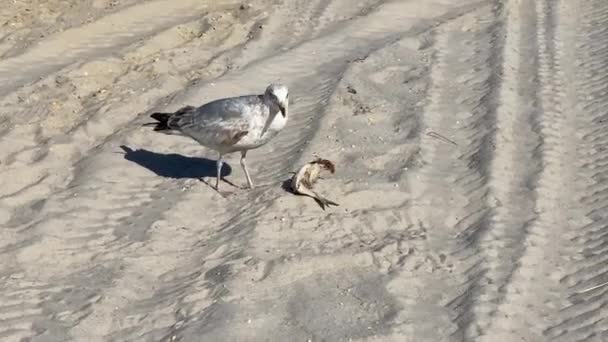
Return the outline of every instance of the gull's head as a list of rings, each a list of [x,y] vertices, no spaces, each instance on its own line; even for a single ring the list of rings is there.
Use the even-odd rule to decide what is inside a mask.
[[[287,86],[280,84],[274,83],[269,85],[266,89],[265,94],[265,98],[276,106],[277,106],[283,116],[286,117],[288,108],[289,97],[288,90]]]

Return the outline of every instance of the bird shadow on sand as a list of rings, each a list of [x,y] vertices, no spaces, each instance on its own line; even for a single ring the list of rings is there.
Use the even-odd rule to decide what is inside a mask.
[[[204,178],[216,176],[216,160],[197,157],[189,157],[176,154],[166,154],[154,152],[143,149],[134,150],[127,146],[121,144],[121,148],[124,152],[124,158],[141,166],[151,171],[160,176],[175,179],[192,178],[201,180]],[[232,171],[231,166],[224,162],[221,173],[222,177],[230,175]]]

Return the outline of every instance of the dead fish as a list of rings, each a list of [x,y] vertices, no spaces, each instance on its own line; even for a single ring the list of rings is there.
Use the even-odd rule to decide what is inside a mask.
[[[320,195],[313,190],[313,186],[319,177],[322,171],[326,170],[333,174],[335,171],[335,166],[331,161],[319,158],[304,165],[295,173],[291,180],[291,187],[294,193],[311,197],[320,205],[324,211],[325,207],[331,205],[337,206],[340,205]]]

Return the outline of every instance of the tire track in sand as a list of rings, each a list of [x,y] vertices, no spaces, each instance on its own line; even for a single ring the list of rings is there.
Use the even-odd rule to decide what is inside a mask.
[[[0,95],[4,95],[8,91],[24,84],[36,78],[70,64],[80,59],[84,59],[110,52],[113,47],[129,44],[139,38],[200,15],[207,6],[204,2],[196,0],[185,0],[177,2],[170,0],[159,0],[143,3],[126,8],[120,12],[108,15],[86,26],[86,31],[81,27],[75,28],[53,35],[20,55],[0,61],[0,80],[12,79],[10,83],[0,83]],[[238,1],[222,0],[220,4],[213,5],[237,5]],[[17,75],[14,70],[21,70]],[[125,21],[126,16],[129,20]]]
[[[581,294],[579,292],[606,279],[606,230],[607,218],[605,210],[608,200],[606,192],[606,147],[607,140],[605,122],[608,102],[605,70],[608,66],[608,5],[604,1],[564,2],[537,1],[540,95],[540,133],[543,140],[540,149],[543,168],[538,179],[536,191],[538,217],[528,226],[529,233],[523,244],[525,249],[510,283],[505,288],[505,297],[498,309],[494,322],[484,336],[489,340],[497,339],[535,341],[573,341],[606,340],[607,325],[605,311],[608,289],[600,288]]]
[[[608,341],[608,321],[605,317],[608,300],[608,286],[595,287],[608,281],[608,213],[608,136],[608,4],[604,1],[585,1],[580,3],[569,2],[564,4],[563,15],[569,19],[569,26],[563,30],[568,33],[566,46],[574,47],[568,58],[572,68],[569,75],[572,87],[569,97],[568,107],[577,118],[583,119],[578,128],[578,151],[580,158],[576,165],[585,191],[579,198],[587,224],[578,229],[573,227],[576,234],[573,240],[581,248],[570,273],[561,280],[568,287],[569,301],[562,310],[556,323],[546,330],[545,334],[555,341]],[[569,15],[576,12],[576,16]]]
[[[246,66],[253,62],[258,62],[275,55],[277,51],[285,51],[294,48],[303,43],[340,29],[349,21],[367,15],[382,4],[386,0],[373,0],[359,1],[354,7],[352,1],[347,0],[319,1],[310,1],[295,0],[286,2],[276,8],[276,14],[272,19],[264,22],[264,28],[261,32],[261,38],[249,45],[246,52],[233,60],[235,64]],[[280,34],[285,27],[290,27],[290,35]]]
[[[418,223],[427,233],[426,249],[427,257],[437,261],[437,268],[430,270],[424,269],[414,270],[408,279],[395,278],[392,287],[408,287],[393,293],[401,292],[405,316],[400,319],[409,323],[411,336],[427,336],[431,341],[447,340],[456,336],[456,340],[464,340],[464,331],[471,318],[470,297],[478,278],[475,238],[486,223],[489,211],[485,203],[487,192],[487,163],[494,124],[494,107],[492,95],[496,79],[492,72],[500,58],[492,53],[494,40],[492,36],[496,10],[491,4],[481,7],[476,11],[439,27],[435,35],[436,57],[430,74],[432,82],[428,95],[429,103],[425,110],[421,126],[420,153],[422,166],[409,174],[413,200],[410,215],[414,223]],[[433,133],[440,134],[453,142],[437,138]],[[423,319],[427,314],[433,316],[433,320]],[[454,289],[446,294],[444,289]]]
[[[536,154],[536,150],[540,142],[536,132],[538,111],[536,98],[537,80],[537,48],[536,37],[529,32],[536,32],[535,5],[529,1],[506,1],[504,11],[504,24],[499,26],[505,38],[503,46],[497,46],[501,51],[503,60],[502,64],[500,89],[497,89],[497,105],[495,118],[494,147],[493,154],[489,161],[487,206],[493,210],[486,224],[480,232],[475,244],[481,260],[474,294],[471,298],[471,314],[473,318],[466,332],[467,339],[475,339],[484,333],[491,324],[499,304],[504,298],[503,288],[509,282],[524,248],[523,243],[526,236],[526,227],[535,216],[534,209],[534,195],[531,186],[536,180],[540,166]]]

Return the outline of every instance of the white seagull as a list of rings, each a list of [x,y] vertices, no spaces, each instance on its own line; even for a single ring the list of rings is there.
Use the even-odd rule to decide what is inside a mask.
[[[186,106],[173,113],[154,113],[149,116],[156,120],[154,130],[167,134],[176,134],[189,137],[202,145],[218,152],[216,183],[215,187],[219,192],[219,184],[223,162],[222,158],[226,154],[241,151],[240,163],[245,173],[250,190],[254,187],[253,182],[247,169],[246,158],[247,151],[264,145],[274,137],[285,127],[288,117],[288,89],[285,85],[272,83],[268,86],[263,94],[257,95],[246,95],[215,100],[198,107]]]

